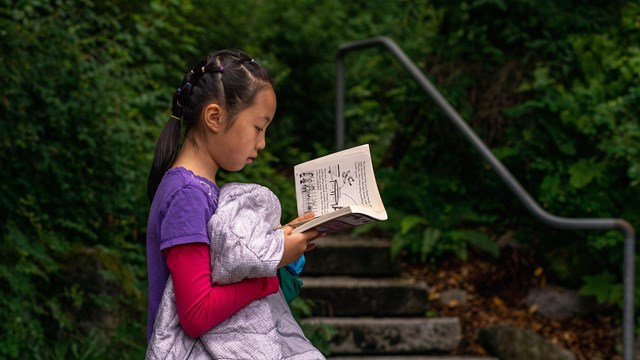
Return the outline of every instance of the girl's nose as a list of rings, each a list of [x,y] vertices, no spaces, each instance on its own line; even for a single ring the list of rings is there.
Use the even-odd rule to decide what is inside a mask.
[[[263,136],[256,144],[256,150],[260,151],[264,149],[266,146],[266,140]]]

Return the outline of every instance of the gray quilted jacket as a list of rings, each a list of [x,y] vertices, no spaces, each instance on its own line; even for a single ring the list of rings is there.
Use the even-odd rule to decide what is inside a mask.
[[[152,336],[148,345],[146,359],[263,359],[267,360],[286,359],[324,359],[323,355],[309,342],[296,322],[281,291],[251,303],[228,319],[197,339],[188,336],[179,324],[172,281],[169,277],[156,318]],[[211,248],[212,285],[234,283],[246,278],[274,276],[283,252],[283,235],[281,230],[275,230],[280,224],[281,210],[279,200],[269,189],[255,184],[230,183],[221,188],[216,212],[207,223]]]

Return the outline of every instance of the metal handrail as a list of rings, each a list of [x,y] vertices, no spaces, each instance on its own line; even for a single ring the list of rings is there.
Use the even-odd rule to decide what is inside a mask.
[[[634,348],[633,328],[634,324],[634,286],[635,230],[628,221],[621,219],[566,218],[550,214],[537,203],[509,171],[493,154],[489,149],[455,110],[393,40],[387,37],[375,37],[340,45],[337,55],[336,147],[339,151],[344,148],[345,135],[344,106],[344,63],[343,59],[346,53],[379,45],[385,45],[422,87],[437,105],[490,164],[493,169],[530,212],[544,223],[556,228],[573,230],[588,229],[618,229],[624,234],[623,317],[623,360],[633,360]]]

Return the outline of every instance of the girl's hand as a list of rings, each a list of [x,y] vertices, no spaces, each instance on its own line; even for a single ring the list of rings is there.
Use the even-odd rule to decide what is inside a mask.
[[[317,246],[311,242],[319,237],[317,230],[313,229],[297,234],[292,234],[294,227],[289,224],[313,218],[313,213],[308,213],[295,219],[283,227],[284,241],[284,253],[278,267],[282,267],[296,261],[307,251],[311,250]]]
[[[292,224],[293,224],[307,220],[313,219],[315,215],[314,214],[313,212],[309,212],[305,214],[296,218],[288,223],[287,225]],[[312,241],[320,237],[324,237],[326,234],[318,234],[309,241]],[[313,246],[307,250],[310,250],[314,248],[315,248],[315,244],[309,244]]]

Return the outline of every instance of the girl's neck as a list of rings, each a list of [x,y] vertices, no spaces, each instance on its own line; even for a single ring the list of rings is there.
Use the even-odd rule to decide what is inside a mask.
[[[204,151],[205,147],[196,145],[191,141],[187,139],[180,150],[176,159],[172,166],[173,168],[178,167],[182,167],[191,171],[196,175],[207,179],[214,183],[216,183],[215,179],[218,168],[206,151]]]

